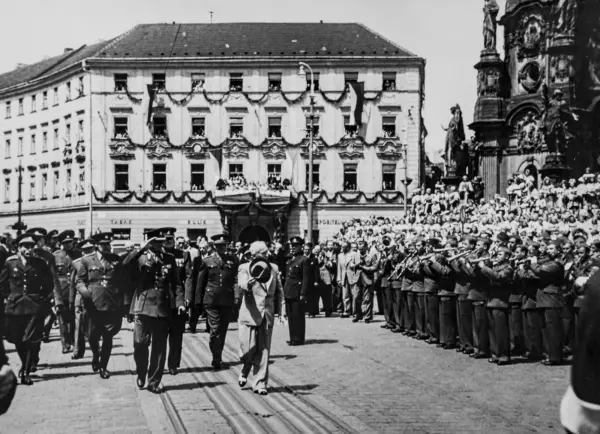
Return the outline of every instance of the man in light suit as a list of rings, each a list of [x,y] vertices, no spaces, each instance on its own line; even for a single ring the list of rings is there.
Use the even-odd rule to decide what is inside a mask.
[[[346,277],[352,296],[352,308],[354,315],[353,322],[359,322],[362,318],[362,285],[363,287],[362,278],[362,271],[361,267],[362,259],[360,252],[358,250],[358,244],[354,241],[351,245],[351,251],[347,254],[346,273]]]
[[[261,395],[267,395],[268,368],[271,340],[275,317],[280,317],[285,310],[282,284],[279,275],[278,267],[274,264],[267,262],[268,248],[264,242],[256,241],[250,246],[251,262],[240,265],[238,272],[238,284],[235,295],[236,305],[241,302],[238,319],[238,326],[240,345],[240,355],[243,365],[239,380],[240,387],[244,387],[247,382],[247,378],[252,367],[254,380],[253,391]]]
[[[347,277],[347,270],[348,260],[350,253],[350,247],[349,243],[345,242],[342,245],[342,252],[339,254],[337,264],[337,278],[336,276],[337,283],[342,290],[343,306],[342,318],[348,318],[352,313],[352,295]]]

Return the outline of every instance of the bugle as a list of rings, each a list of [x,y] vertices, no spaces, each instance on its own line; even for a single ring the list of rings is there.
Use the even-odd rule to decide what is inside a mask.
[[[451,257],[447,258],[447,259],[449,262],[460,258],[465,256],[471,253],[473,251],[471,250],[465,250]]]
[[[491,256],[484,256],[486,257],[482,257],[474,259],[469,260],[470,263],[472,264],[476,264],[482,262],[487,261],[492,259]]]

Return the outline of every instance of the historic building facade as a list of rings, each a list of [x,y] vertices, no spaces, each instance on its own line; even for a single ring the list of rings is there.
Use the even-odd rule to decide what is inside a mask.
[[[478,71],[478,94],[473,123],[469,126],[476,134],[472,149],[472,171],[484,178],[486,197],[505,193],[508,179],[512,174],[529,172],[541,182],[547,157],[551,153],[543,131],[544,115],[549,109],[556,90],[562,91],[567,110],[576,114],[577,122],[567,112],[568,123],[567,128],[573,135],[565,153],[565,160],[571,169],[569,176],[580,177],[587,166],[597,171],[600,166],[600,23],[600,2],[596,0],[507,0],[505,13],[498,23],[504,27],[504,59],[497,53],[495,44],[483,48],[480,61],[475,67]],[[495,19],[493,8],[485,7],[484,36],[493,34],[495,40]]]
[[[23,218],[25,224],[59,229],[74,228],[83,236],[97,230],[109,230],[139,242],[145,229],[167,226],[177,227],[178,234],[193,236],[227,230],[235,239],[283,238],[306,231],[306,212],[310,118],[310,73],[299,75],[299,62],[306,62],[314,71],[313,140],[315,203],[313,226],[317,239],[330,236],[342,220],[375,214],[393,216],[402,213],[405,178],[412,179],[411,190],[424,178],[421,110],[424,97],[424,60],[361,25],[355,24],[172,24],[140,25],[111,41],[67,51],[63,55],[0,75],[0,106],[6,113],[0,117],[0,131],[4,136],[1,163],[3,192],[0,221],[3,228],[16,223],[20,164]],[[362,122],[357,125],[356,105],[362,106]]]

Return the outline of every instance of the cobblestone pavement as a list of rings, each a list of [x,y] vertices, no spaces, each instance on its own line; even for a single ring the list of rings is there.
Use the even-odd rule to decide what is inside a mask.
[[[83,360],[74,361],[61,353],[55,329],[52,342],[43,346],[41,363],[48,363],[38,373],[33,387],[20,386],[12,408],[0,421],[0,433],[126,432],[131,433],[259,433],[263,432],[356,433],[545,433],[562,432],[558,418],[558,405],[568,382],[569,367],[544,367],[538,364],[521,363],[501,367],[431,346],[379,328],[381,322],[353,324],[350,320],[337,318],[307,319],[307,346],[287,347],[287,325],[276,324],[273,338],[270,392],[269,397],[259,397],[247,389],[240,392],[236,382],[239,371],[236,324],[231,324],[224,356],[225,369],[215,373],[211,368],[207,333],[185,334],[182,367],[178,376],[164,375],[163,384],[168,392],[160,397],[136,389],[135,382],[131,331],[123,330],[117,338],[110,368],[114,375],[106,382],[91,372],[89,351]],[[17,368],[19,364],[15,352],[10,352],[11,363]]]

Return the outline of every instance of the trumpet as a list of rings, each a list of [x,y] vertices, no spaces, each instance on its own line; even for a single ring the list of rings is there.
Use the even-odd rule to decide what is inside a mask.
[[[470,263],[475,264],[486,261],[491,260],[491,256],[488,255],[483,257],[470,260],[469,261]]]
[[[532,262],[530,257],[527,258],[525,258],[518,260],[515,261],[514,266],[518,266],[524,264]]]
[[[416,251],[408,256],[402,261],[398,264],[392,274],[390,275],[389,280],[394,280],[398,277],[402,275],[408,266],[409,261],[415,256],[416,256]]]
[[[454,260],[458,259],[467,255],[471,253],[473,251],[471,250],[462,250],[464,251],[460,252],[453,256],[446,259],[450,262]]]
[[[422,261],[428,260],[436,256],[441,253],[446,252],[453,250],[453,248],[444,248],[442,249],[436,249],[432,250],[432,252],[421,257],[419,258],[421,262]]]

